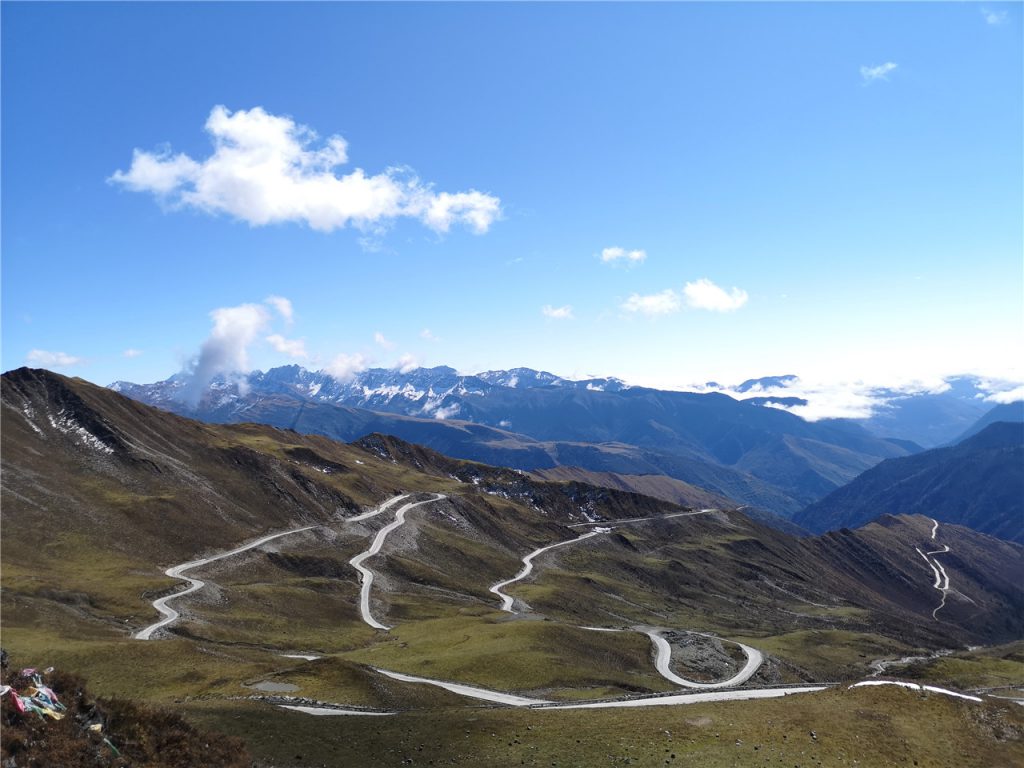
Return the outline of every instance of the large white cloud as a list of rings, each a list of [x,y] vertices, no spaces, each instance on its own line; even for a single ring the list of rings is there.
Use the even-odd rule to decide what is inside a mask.
[[[734,286],[729,293],[706,278],[702,278],[685,284],[683,291],[687,305],[692,308],[721,312],[730,312],[740,308],[747,302],[748,296],[747,292]]]
[[[628,312],[654,316],[674,313],[679,311],[681,307],[681,302],[677,293],[672,289],[667,289],[661,292],[647,295],[633,294],[621,305],[622,309]]]
[[[255,226],[286,222],[301,222],[319,231],[330,231],[350,225],[365,229],[377,229],[400,217],[412,217],[437,232],[446,232],[457,223],[484,234],[501,213],[500,198],[475,190],[454,193],[434,191],[433,185],[421,181],[406,168],[390,168],[373,176],[358,168],[339,176],[334,170],[348,161],[347,143],[337,134],[319,143],[315,132],[286,116],[271,115],[260,107],[232,112],[223,106],[215,106],[204,127],[213,142],[213,154],[200,161],[183,154],[172,155],[169,150],[153,152],[135,149],[128,171],[117,170],[109,180],[132,191],[149,192],[175,206],[189,207],[215,214],[227,214]]]

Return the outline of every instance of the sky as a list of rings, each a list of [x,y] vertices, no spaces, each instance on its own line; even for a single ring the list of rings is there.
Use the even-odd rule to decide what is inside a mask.
[[[345,376],[366,366],[449,365],[466,372],[527,366],[569,377],[608,376],[666,389],[792,372],[809,381],[893,382],[968,373],[1021,383],[1024,357],[1024,98],[1021,5],[997,3],[679,3],[673,4],[2,3],[2,367],[41,366],[100,383],[156,381],[197,365],[242,371],[295,363]]]

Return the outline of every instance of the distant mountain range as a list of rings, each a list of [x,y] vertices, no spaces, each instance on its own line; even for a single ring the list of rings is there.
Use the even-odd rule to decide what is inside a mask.
[[[953,547],[945,563],[957,588],[938,622],[932,616],[938,601],[930,568],[913,550],[930,540],[931,522],[921,517],[885,518],[861,529],[802,539],[763,527],[734,509],[680,517],[680,506],[639,494],[576,481],[544,482],[520,472],[461,461],[391,437],[373,433],[349,445],[261,425],[209,425],[163,412],[89,383],[38,370],[21,369],[3,374],[2,407],[5,589],[15,595],[4,621],[17,627],[55,626],[107,641],[154,620],[149,601],[170,587],[161,567],[216,549],[225,549],[270,530],[313,525],[318,531],[290,541],[285,552],[252,553],[243,582],[218,577],[229,599],[195,603],[174,631],[182,642],[253,642],[253,612],[282,612],[260,624],[260,641],[284,648],[313,647],[314,637],[344,636],[343,651],[371,642],[357,615],[358,587],[347,560],[360,540],[345,532],[344,521],[399,492],[439,492],[449,497],[437,510],[416,513],[404,546],[398,543],[373,566],[387,576],[374,601],[404,625],[457,614],[460,628],[481,612],[499,613],[487,586],[519,569],[522,555],[543,543],[568,540],[594,521],[650,521],[618,530],[567,555],[573,567],[545,569],[543,584],[519,592],[537,612],[551,618],[537,630],[561,632],[558,623],[643,623],[655,610],[659,621],[692,621],[758,637],[841,631],[861,654],[852,666],[821,664],[780,642],[775,647],[796,680],[859,672],[879,650],[880,636],[902,644],[932,647],[1016,639],[1024,627],[1023,548],[964,528],[944,525],[939,538]],[[493,659],[492,646],[469,643],[463,653]],[[266,586],[249,596],[255,578]]]
[[[991,395],[984,380],[975,376],[956,376],[945,379],[943,385],[930,390],[920,389],[905,390],[882,387],[860,389],[855,393],[872,404],[871,416],[854,421],[879,437],[907,440],[926,448],[937,447],[962,439],[966,430],[992,408],[992,403],[985,399]],[[805,386],[798,376],[790,374],[749,379],[731,388],[716,382],[707,382],[703,389],[719,391],[754,404],[798,409],[811,403],[811,398],[827,397],[812,386]]]
[[[983,415],[979,420],[956,439],[953,443],[959,443],[977,434],[991,424],[998,422],[1020,423],[1024,421],[1024,401],[1015,402],[997,405]]]
[[[884,461],[796,515],[793,522],[815,532],[862,525],[884,514],[923,514],[940,521],[962,525],[1003,539],[1024,543],[1024,423],[993,422],[955,446],[931,450],[916,455]]]
[[[459,457],[526,470],[564,466],[630,475],[665,475],[747,504],[787,517],[884,459],[906,455],[917,449],[904,441],[882,439],[850,421],[825,420],[811,423],[784,411],[737,400],[725,395],[665,391],[629,386],[616,379],[570,380],[525,368],[463,376],[450,367],[420,368],[405,373],[391,369],[369,369],[345,381],[293,365],[233,378],[214,379],[196,404],[185,402],[190,380],[181,375],[146,386],[117,381],[111,388],[137,400],[201,420],[219,423],[255,421],[348,441],[376,430]]]

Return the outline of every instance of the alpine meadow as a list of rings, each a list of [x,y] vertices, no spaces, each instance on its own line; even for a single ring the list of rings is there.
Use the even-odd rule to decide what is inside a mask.
[[[371,768],[390,766],[1005,768],[1024,764],[1024,30],[1020,3],[249,2],[156,3],[0,2],[0,758],[3,768]]]

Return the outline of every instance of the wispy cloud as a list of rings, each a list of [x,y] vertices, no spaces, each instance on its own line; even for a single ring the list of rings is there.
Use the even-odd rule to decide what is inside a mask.
[[[284,297],[273,295],[265,298],[265,303],[273,307],[282,318],[290,325],[294,319],[294,312],[292,304],[290,300]]]
[[[734,286],[729,293],[706,278],[702,278],[685,284],[683,291],[687,304],[690,308],[721,312],[729,312],[737,310],[747,302],[748,298],[747,292]]]
[[[546,317],[553,319],[573,319],[573,314],[572,307],[569,305],[558,307],[554,307],[550,305],[544,305],[541,309],[541,313]]]
[[[617,263],[638,264],[644,262],[647,257],[646,251],[639,249],[627,250],[621,247],[615,246],[602,249],[600,255],[601,261],[605,263]]]
[[[297,359],[303,359],[308,357],[304,339],[288,339],[280,334],[273,334],[266,337],[266,341],[277,351],[290,357]]]
[[[389,350],[394,348],[395,343],[385,337],[383,333],[379,331],[374,333],[374,339],[375,343],[385,349]]]
[[[31,366],[50,369],[71,367],[79,365],[85,362],[84,358],[68,354],[64,352],[54,352],[37,349],[31,349],[26,356],[26,363]]]
[[[887,62],[874,66],[860,66],[860,73],[865,84],[869,84],[879,80],[887,80],[890,73],[897,69],[898,64],[891,62]]]
[[[421,338],[427,341],[432,342],[437,342],[441,339],[435,335],[429,328],[424,328],[419,334]]]
[[[648,295],[632,294],[620,307],[627,312],[652,316],[664,315],[678,312],[681,308],[681,301],[678,294],[672,289],[667,289],[662,292]]]
[[[125,349],[122,353],[123,357],[131,359],[136,358],[144,354],[142,350],[131,348]]]
[[[258,107],[232,112],[223,106],[214,106],[204,126],[213,143],[213,153],[198,161],[183,153],[172,155],[169,149],[153,152],[135,149],[128,171],[116,170],[108,180],[132,191],[152,193],[172,207],[192,208],[213,214],[226,214],[256,226],[298,221],[325,233],[350,225],[366,230],[377,230],[402,217],[415,219],[436,232],[444,233],[458,223],[479,234],[486,232],[502,212],[499,198],[473,189],[454,193],[435,191],[432,184],[423,182],[407,168],[391,167],[373,176],[358,168],[347,174],[336,176],[335,169],[349,161],[347,141],[335,134],[320,143],[314,131],[287,116],[273,115]]]
[[[1006,20],[1008,15],[1006,11],[997,11],[986,7],[980,8],[980,12],[983,18],[988,25],[997,26],[1003,24]]]

